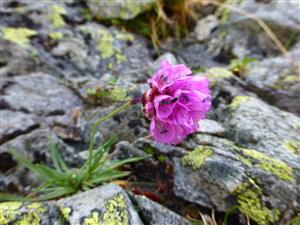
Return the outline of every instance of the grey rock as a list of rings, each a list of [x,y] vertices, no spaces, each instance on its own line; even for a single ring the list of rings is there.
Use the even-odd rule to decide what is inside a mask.
[[[133,144],[136,148],[141,149],[144,151],[153,151],[153,153],[170,155],[175,156],[180,156],[184,155],[186,151],[183,148],[171,145],[163,144],[162,144],[150,139],[141,138],[137,140]]]
[[[255,62],[248,66],[248,67],[244,74],[245,80],[250,88],[255,92],[262,98],[270,103],[275,105],[280,108],[294,113],[300,116],[300,109],[299,102],[300,94],[299,67],[297,63],[300,59],[299,53],[300,47],[296,46],[291,52],[292,59],[284,56],[280,56],[273,58],[266,59],[259,62]]]
[[[225,132],[225,130],[222,126],[222,125],[217,122],[213,120],[208,119],[204,119],[199,122],[199,127],[200,125],[199,131],[200,133],[204,133],[208,134],[215,135],[223,136]]]
[[[39,124],[37,120],[34,115],[22,113],[23,112],[18,112],[6,110],[1,110],[0,113],[1,122],[0,133],[0,144],[4,143],[10,139],[15,137],[21,134],[27,133],[39,127]]]
[[[120,18],[121,19],[131,19],[135,17],[142,12],[150,8],[156,2],[153,0],[148,0],[138,1],[128,0],[122,1],[124,0],[106,1],[100,1],[86,0],[88,6],[90,10],[92,15],[97,18],[106,19]]]
[[[144,196],[135,195],[131,195],[139,210],[139,213],[144,220],[147,221],[147,224],[152,225],[178,225],[191,225],[191,223],[184,218],[180,216],[172,211],[153,201],[149,199]]]
[[[289,150],[288,146],[292,143],[299,144],[300,140],[299,134],[300,130],[300,119],[293,114],[285,112],[267,104],[255,98],[242,96],[236,96],[233,100],[226,112],[228,116],[224,117],[224,125],[226,129],[226,136],[240,145],[247,148],[253,148],[274,157],[278,157],[282,160],[292,165],[299,156],[299,152],[296,147],[294,150],[294,154]]]
[[[177,196],[206,207],[215,207],[220,211],[225,211],[237,204],[241,212],[247,212],[249,217],[261,225],[277,222],[284,211],[290,219],[299,209],[300,159],[299,155],[300,143],[299,139],[300,119],[296,116],[273,107],[255,98],[243,96],[245,97],[235,97],[222,116],[226,139],[206,134],[198,134],[186,146],[195,149],[182,158],[174,158],[175,167],[174,186],[174,191]],[[258,203],[254,206],[246,200],[249,191],[254,194],[248,195]]]
[[[37,114],[44,114],[49,115],[60,114],[64,114],[71,111],[82,104],[80,99],[70,90],[60,83],[60,81],[53,77],[47,74],[41,73],[34,73],[36,74],[24,75],[15,77],[11,80],[14,84],[8,87],[4,90],[3,100],[8,103],[11,108],[17,110],[23,110],[27,112],[31,112]]]
[[[161,62],[164,60],[166,60],[173,65],[177,64],[178,63],[176,57],[171,53],[168,52],[162,55],[158,58],[155,61],[152,66],[152,70],[153,72],[157,71],[160,67]]]
[[[283,1],[271,1],[268,3],[259,2],[252,0],[248,0],[235,5],[239,10],[252,14],[255,18],[260,19],[266,22],[272,26],[274,32],[279,35],[280,32],[289,31],[295,31],[300,32],[299,23],[300,23],[300,19],[298,15],[300,11],[296,1],[291,0]],[[238,23],[242,26],[251,26],[251,28],[255,29],[259,28],[253,19],[247,18],[240,14],[236,13],[231,15],[231,22]]]
[[[196,36],[196,39],[199,41],[203,41],[209,38],[211,34],[212,30],[218,26],[218,20],[214,15],[210,15],[198,21],[194,31]]]
[[[80,193],[71,197],[65,198],[60,200],[56,203],[62,212],[66,212],[64,215],[65,221],[71,224],[87,224],[92,221],[98,224],[120,224],[139,225],[143,225],[129,198],[127,194],[123,189],[116,185],[108,184],[95,189]]]

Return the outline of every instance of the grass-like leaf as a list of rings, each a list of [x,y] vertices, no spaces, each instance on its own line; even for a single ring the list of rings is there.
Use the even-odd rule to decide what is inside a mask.
[[[50,140],[50,142],[49,149],[50,147],[51,156],[54,166],[57,171],[60,171],[69,172],[69,169],[67,165],[59,153],[55,144]]]

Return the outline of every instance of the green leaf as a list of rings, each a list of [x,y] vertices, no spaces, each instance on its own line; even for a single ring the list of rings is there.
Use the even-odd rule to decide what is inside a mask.
[[[38,201],[44,201],[53,199],[65,196],[66,195],[75,193],[74,192],[74,190],[68,188],[62,187],[56,187],[58,188],[46,189],[46,194],[42,194],[41,196],[34,198]]]
[[[11,149],[10,151],[9,149],[9,153],[11,153],[14,159],[18,161],[21,164],[26,167],[30,170],[34,172],[37,172],[37,170],[34,164],[30,162],[30,161],[20,154],[16,152],[17,151]]]
[[[127,176],[131,173],[127,171],[121,171],[111,170],[102,173],[96,174],[94,174],[90,182],[96,184],[97,184],[114,179],[122,177]]]
[[[150,156],[152,155],[145,155],[147,156],[135,157],[129,158],[127,159],[114,161],[107,165],[106,166],[104,171],[103,169],[103,172],[114,169],[128,163],[130,163],[142,160],[148,158],[152,157]]]
[[[21,201],[19,202],[26,201],[33,201],[33,198],[23,197],[9,194],[1,193],[0,194],[0,201]]]
[[[65,181],[68,177],[69,175],[65,173],[57,171],[45,165],[44,165],[39,164],[35,165],[37,171],[40,175],[49,180],[60,181]]]
[[[51,156],[54,166],[56,170],[61,171],[69,172],[69,170],[70,170],[61,156],[58,151],[56,145],[52,142],[50,140],[50,143],[49,147],[51,152]]]

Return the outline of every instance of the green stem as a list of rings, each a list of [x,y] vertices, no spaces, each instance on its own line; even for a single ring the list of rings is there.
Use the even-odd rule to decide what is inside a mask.
[[[130,107],[131,105],[131,100],[129,100],[118,108],[113,111],[107,115],[97,120],[92,129],[90,141],[89,146],[89,151],[88,168],[88,177],[89,177],[91,173],[91,169],[92,163],[94,146],[95,136],[97,131],[97,127],[103,122],[111,118],[122,111]]]

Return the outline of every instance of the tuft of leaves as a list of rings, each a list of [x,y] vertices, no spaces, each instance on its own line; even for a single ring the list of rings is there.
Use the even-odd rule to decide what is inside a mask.
[[[17,162],[37,174],[41,185],[33,190],[32,193],[25,197],[20,197],[8,194],[0,193],[0,201],[42,201],[60,198],[74,194],[80,191],[83,191],[112,180],[128,176],[131,171],[124,171],[117,169],[126,164],[139,161],[151,157],[147,155],[140,157],[134,157],[121,160],[112,160],[113,153],[110,153],[111,147],[118,141],[116,136],[111,137],[110,139],[96,149],[94,149],[94,143],[97,127],[104,121],[112,117],[130,106],[130,100],[109,114],[101,118],[94,124],[90,140],[89,149],[89,159],[79,168],[70,168],[66,163],[60,154],[56,146],[52,142],[50,145],[51,158],[53,163],[53,168],[43,164],[33,164],[20,154],[13,150],[9,150]]]

